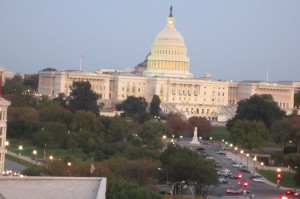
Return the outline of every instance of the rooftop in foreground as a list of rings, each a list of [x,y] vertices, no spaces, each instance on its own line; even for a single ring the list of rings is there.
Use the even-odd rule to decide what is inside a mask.
[[[106,185],[106,178],[88,177],[26,177],[22,178],[14,177],[0,177],[0,199],[4,198],[7,199],[16,199],[20,198],[25,199],[38,199],[43,198],[54,199],[58,199],[62,198],[67,199],[75,198],[80,199],[105,199]]]

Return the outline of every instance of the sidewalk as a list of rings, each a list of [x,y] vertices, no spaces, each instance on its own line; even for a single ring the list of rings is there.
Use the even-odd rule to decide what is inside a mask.
[[[10,155],[19,159],[22,160],[32,163],[32,164],[41,165],[41,162],[37,161],[37,162],[34,160],[26,156],[23,156],[13,152],[9,151],[8,150],[6,154]]]

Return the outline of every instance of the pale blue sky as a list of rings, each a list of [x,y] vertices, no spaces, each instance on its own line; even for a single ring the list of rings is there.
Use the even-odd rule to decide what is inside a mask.
[[[266,80],[268,67],[270,81],[285,80],[300,80],[300,0],[154,0],[40,0],[0,0],[0,65],[4,66],[9,72],[36,73],[44,68],[51,67],[61,70],[72,69],[79,69],[79,60],[81,53],[84,57],[82,65],[84,71],[94,71],[101,68],[133,69],[136,64],[143,61],[146,55],[150,50],[156,35],[165,27],[170,5],[173,5],[173,14],[175,18],[175,27],[184,37],[190,59],[190,70],[197,78],[208,72],[216,79],[231,80]]]

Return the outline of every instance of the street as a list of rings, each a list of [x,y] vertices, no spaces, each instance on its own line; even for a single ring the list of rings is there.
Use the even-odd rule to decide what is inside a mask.
[[[241,187],[238,183],[248,182],[249,184],[247,188],[250,192],[245,196],[249,199],[251,194],[254,195],[254,198],[260,198],[264,199],[273,198],[280,198],[283,194],[285,190],[278,188],[273,184],[269,182],[261,183],[252,181],[248,178],[255,173],[254,168],[254,162],[249,159],[245,160],[245,156],[241,157],[240,154],[233,154],[230,152],[227,153],[227,156],[231,158],[225,159],[225,155],[220,155],[215,152],[222,150],[221,142],[214,142],[208,145],[194,146],[190,145],[190,140],[182,140],[177,142],[179,145],[190,148],[193,150],[198,147],[204,148],[207,155],[211,156],[214,160],[223,167],[218,169],[221,170],[225,168],[230,170],[233,175],[242,174],[242,179],[233,179],[227,178],[229,184],[221,184],[218,186],[212,188],[209,193],[210,198],[217,198],[221,197],[228,198],[246,198],[241,194],[236,194],[232,195],[226,193],[226,190],[230,188],[236,188]],[[241,172],[236,168],[231,165],[234,161],[241,162],[246,166],[245,162],[246,160],[248,164],[248,168],[251,173],[247,173]]]

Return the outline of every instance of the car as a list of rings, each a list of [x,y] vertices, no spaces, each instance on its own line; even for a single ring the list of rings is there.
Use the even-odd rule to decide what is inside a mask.
[[[216,153],[220,155],[225,155],[227,154],[223,151],[217,151]]]
[[[216,163],[214,164],[215,168],[222,168],[222,165],[218,164],[220,163]]]
[[[264,183],[264,182],[263,178],[253,178],[252,181],[260,183]]]
[[[255,178],[262,178],[262,176],[258,175],[253,175],[248,178],[251,180],[253,180]]]
[[[228,177],[231,179],[239,179],[238,176],[239,175],[229,175]]]
[[[219,177],[218,182],[221,184],[227,184],[228,182],[225,178],[221,177]]]
[[[285,195],[289,195],[298,197],[299,199],[300,197],[300,193],[295,190],[289,189],[285,191]]]
[[[246,173],[250,173],[250,171],[246,168],[239,168],[239,171]]]
[[[236,168],[240,168],[241,167],[245,165],[243,165],[235,162],[231,164],[233,165],[232,166]]]

